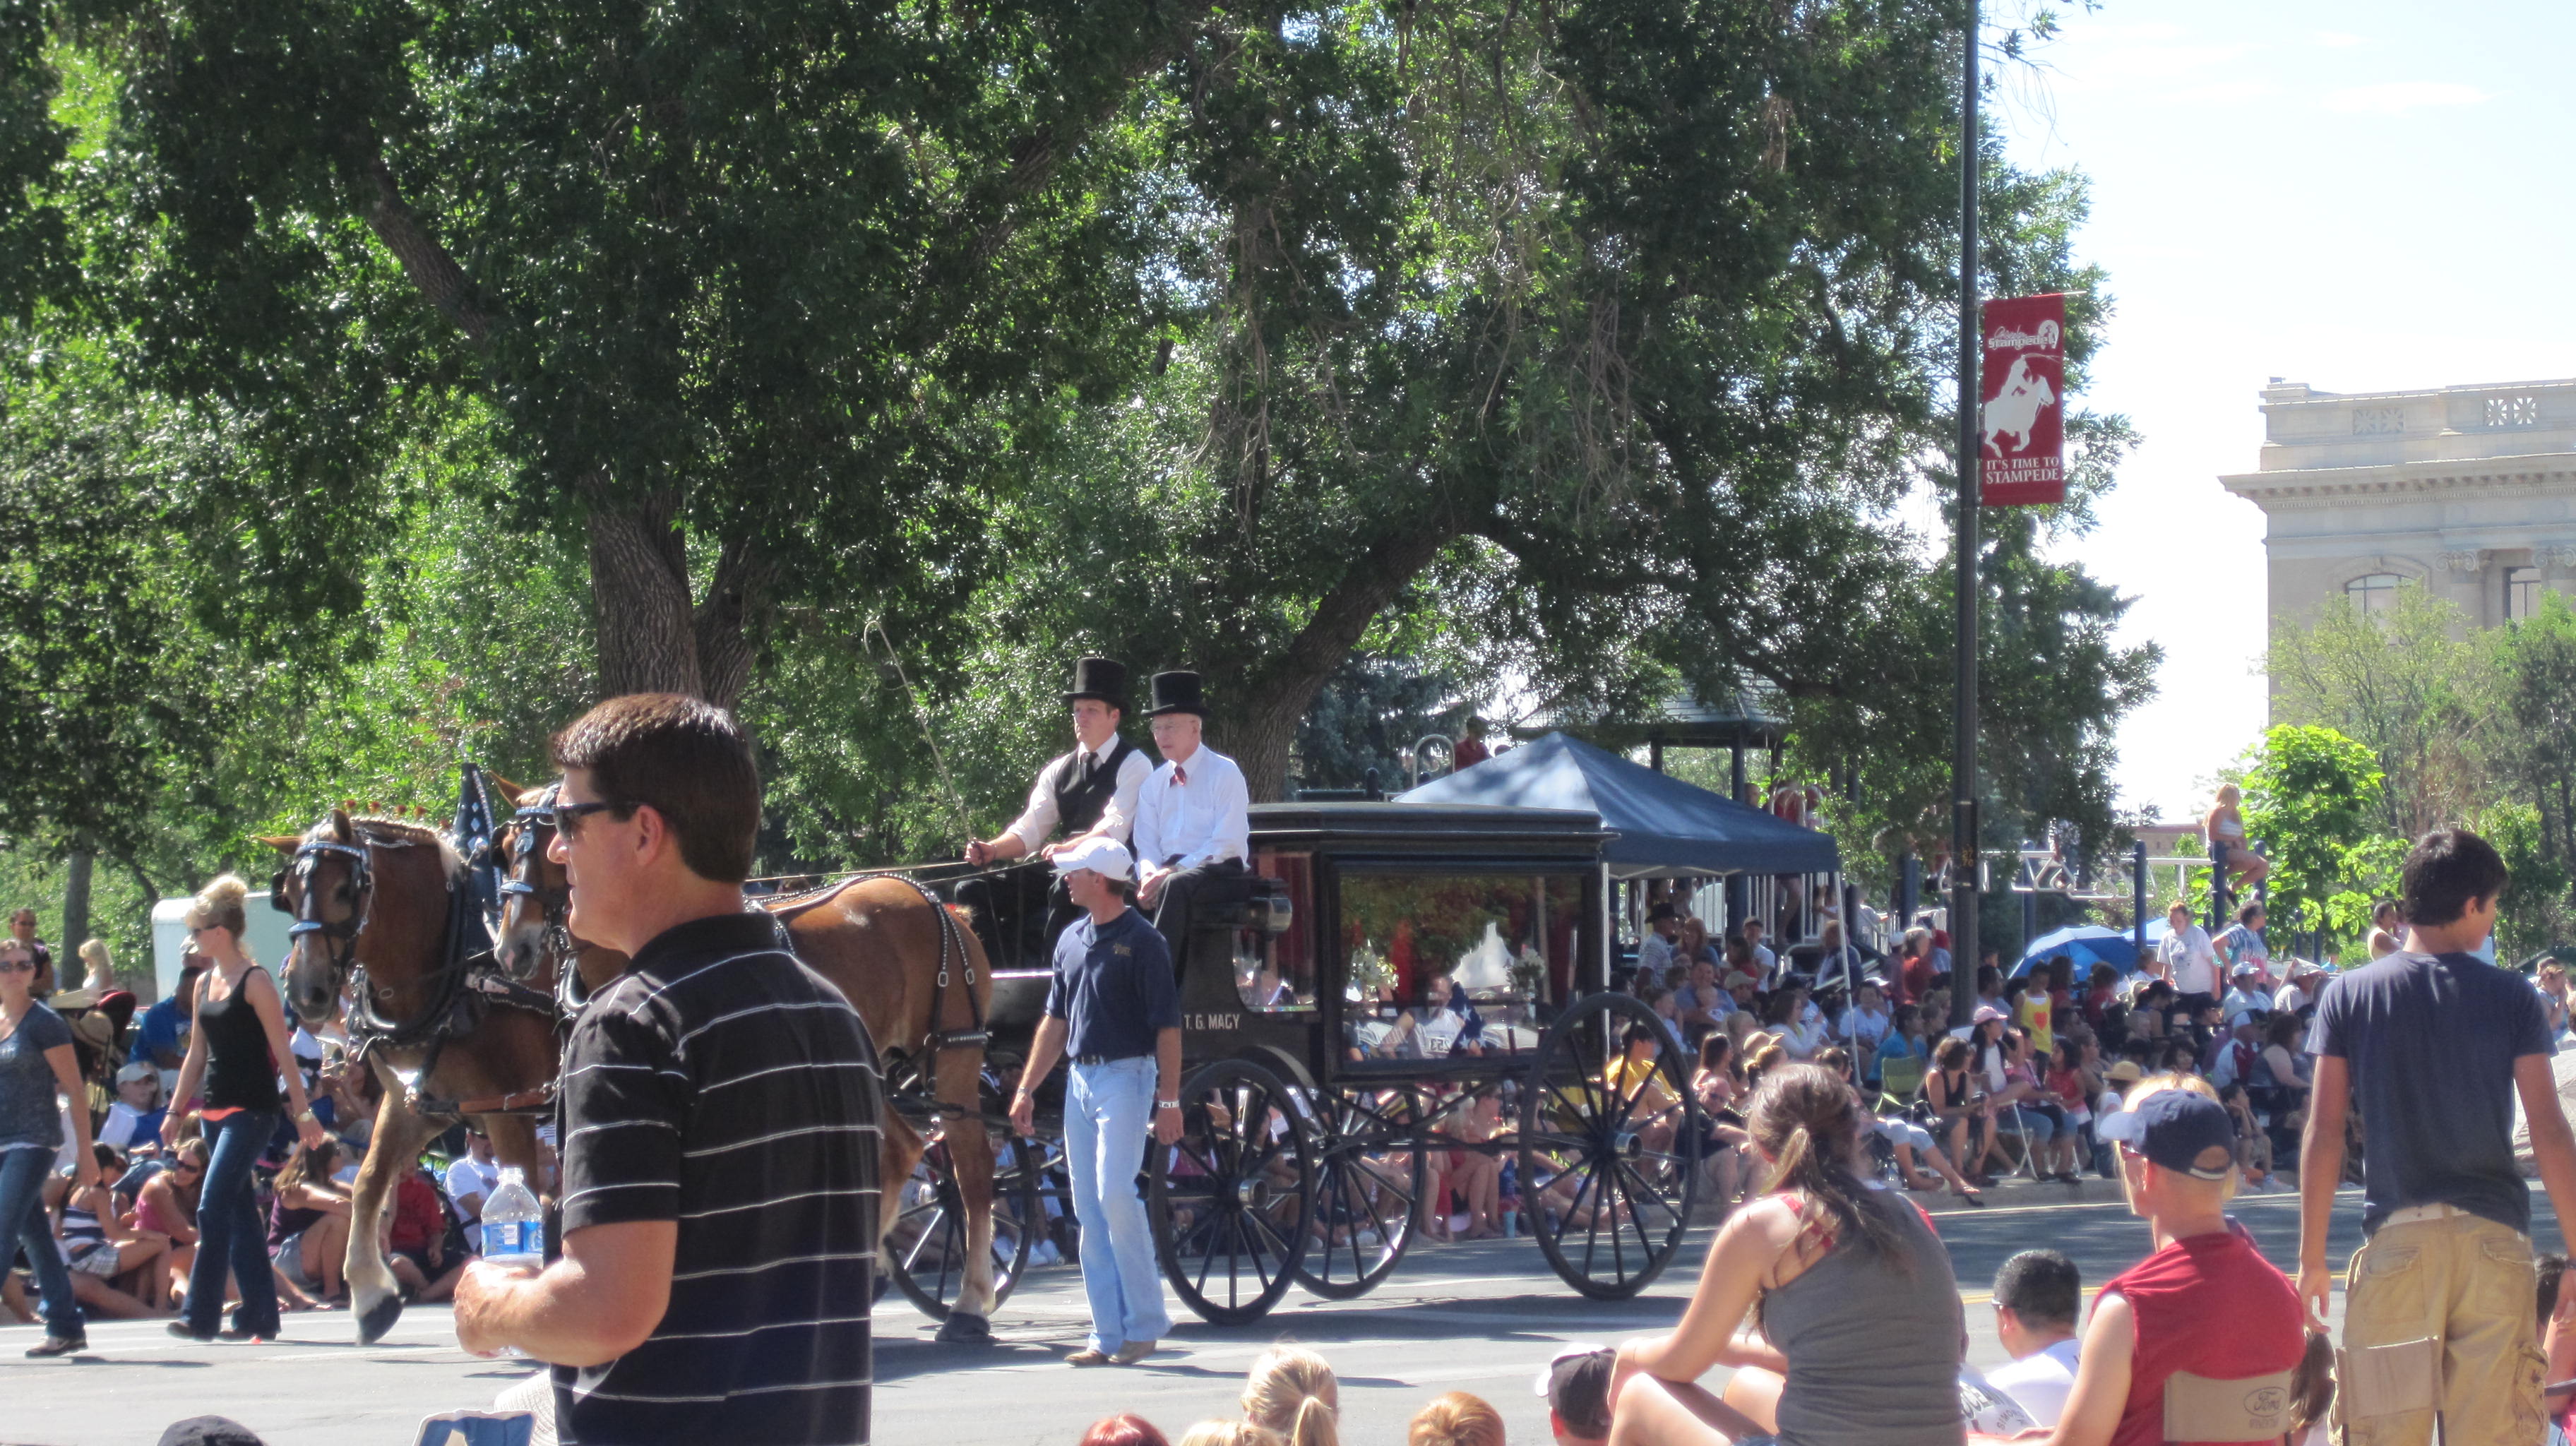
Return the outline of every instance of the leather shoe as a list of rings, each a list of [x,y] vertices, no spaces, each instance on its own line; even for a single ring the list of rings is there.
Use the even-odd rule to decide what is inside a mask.
[[[1096,1349],[1087,1349],[1073,1353],[1064,1359],[1069,1366],[1081,1367],[1097,1366],[1108,1364],[1113,1360],[1111,1355]]]
[[[166,1326],[167,1333],[178,1338],[201,1343],[210,1342],[216,1338],[213,1333],[201,1333],[193,1329],[182,1319],[175,1319],[168,1322]]]
[[[1109,1358],[1112,1362],[1122,1365],[1135,1364],[1154,1353],[1158,1345],[1157,1341],[1128,1341]]]
[[[88,1349],[85,1336],[75,1336],[66,1337],[49,1336],[40,1344],[27,1350],[25,1356],[31,1359],[44,1359],[70,1355]]]

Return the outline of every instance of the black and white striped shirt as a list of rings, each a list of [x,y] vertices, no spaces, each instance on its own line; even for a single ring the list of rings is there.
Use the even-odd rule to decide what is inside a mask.
[[[564,1235],[612,1222],[676,1220],[678,1232],[668,1312],[645,1343],[602,1367],[554,1368],[559,1438],[570,1446],[640,1446],[644,1443],[864,1443],[868,1440],[871,1374],[869,1319],[878,1206],[881,1078],[868,1032],[837,988],[780,948],[780,935],[766,913],[693,920],[657,937],[581,1011],[565,1048],[558,1105]]]

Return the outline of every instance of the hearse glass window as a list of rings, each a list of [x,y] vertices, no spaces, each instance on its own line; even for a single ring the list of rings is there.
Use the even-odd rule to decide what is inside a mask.
[[[1505,874],[1373,873],[1345,870],[1339,875],[1339,921],[1347,963],[1344,1046],[1351,1061],[1515,1054],[1536,1049],[1542,1027],[1573,978],[1585,880],[1578,874]]]
[[[1286,930],[1274,934],[1250,929],[1239,932],[1234,967],[1239,996],[1246,1008],[1267,1012],[1314,1009],[1316,1002],[1316,963],[1312,937],[1313,861],[1310,854],[1255,850],[1252,872],[1256,878],[1277,881],[1290,907]]]

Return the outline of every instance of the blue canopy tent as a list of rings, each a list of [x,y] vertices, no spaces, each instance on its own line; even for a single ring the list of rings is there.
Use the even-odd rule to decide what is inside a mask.
[[[1732,873],[1829,874],[1840,868],[1833,838],[1634,763],[1557,731],[1537,740],[1397,795],[1398,802],[1493,805],[1583,810],[1595,813],[1615,836],[1604,854],[1612,877],[1719,876]]]
[[[2066,955],[2074,962],[2077,979],[2082,980],[2095,962],[2110,963],[2123,977],[2136,971],[2136,948],[2130,934],[2097,925],[2076,925],[2059,929],[2032,940],[2009,977],[2021,977],[2036,964],[2059,955]]]

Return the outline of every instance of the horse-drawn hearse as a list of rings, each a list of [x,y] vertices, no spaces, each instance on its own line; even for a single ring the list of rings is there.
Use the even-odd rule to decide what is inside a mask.
[[[1257,1320],[1294,1284],[1337,1300],[1366,1293],[1394,1270],[1421,1225],[1434,1157],[1495,1159],[1511,1172],[1518,1217],[1566,1282],[1595,1299],[1632,1296],[1668,1265],[1682,1244],[1697,1183],[1701,1127],[1680,1040],[1634,997],[1609,990],[1609,911],[1602,822],[1591,812],[1401,803],[1296,803],[1252,809],[1249,870],[1232,894],[1204,901],[1177,967],[1184,1022],[1183,1137],[1174,1147],[1140,1145],[1141,1175],[1167,1278],[1196,1314],[1222,1325]],[[272,897],[297,922],[282,976],[287,1003],[310,1025],[341,1015],[385,1095],[357,1187],[348,1271],[361,1340],[380,1338],[401,1312],[373,1227],[397,1175],[449,1120],[480,1119],[504,1160],[534,1164],[537,1120],[551,1112],[555,1030],[624,960],[570,937],[564,873],[547,859],[553,792],[491,781],[515,813],[486,805],[471,767],[453,831],[333,811],[299,837],[271,840],[286,857]],[[850,997],[884,1057],[890,1108],[883,1158],[887,1274],[952,1339],[977,1340],[1048,1231],[1058,1084],[1043,1094],[1040,1138],[1012,1137],[1002,1112],[1047,994],[1043,864],[853,875],[758,899],[796,952]],[[504,874],[497,928],[485,921],[477,867]],[[971,881],[979,909],[953,903]]]
[[[1249,873],[1197,920],[1177,968],[1184,1023],[1183,1139],[1146,1150],[1142,1179],[1169,1283],[1203,1319],[1233,1325],[1259,1318],[1295,1283],[1327,1298],[1354,1298],[1387,1278],[1422,1225],[1433,1157],[1445,1151],[1509,1160],[1520,1219],[1567,1283],[1595,1299],[1632,1296],[1671,1262],[1688,1227],[1702,1129],[1679,1041],[1633,996],[1608,991],[1607,889],[1598,816],[1561,810],[1350,802],[1259,805],[1251,810]],[[997,1097],[1026,1054],[1051,977],[1043,947],[1044,873],[1024,868],[976,924],[997,970],[987,1055]],[[1046,1146],[1001,1139],[996,1235],[1005,1290],[1045,1231]],[[926,1227],[961,1213],[932,1178],[910,1207],[925,1229],[898,1224],[886,1254],[908,1294],[937,1303],[964,1242]]]

